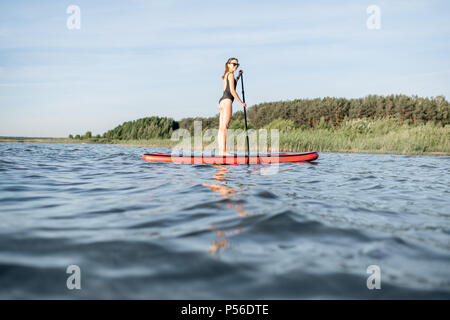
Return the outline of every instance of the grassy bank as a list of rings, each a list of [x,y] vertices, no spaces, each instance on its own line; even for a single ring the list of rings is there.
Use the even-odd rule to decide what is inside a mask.
[[[361,119],[348,121],[338,128],[320,126],[314,129],[307,129],[305,130],[297,129],[287,132],[280,133],[280,149],[287,151],[291,151],[312,150],[330,152],[352,152],[375,153],[407,154],[409,155],[432,154],[445,154],[450,155],[450,125],[442,126],[429,122],[425,124],[417,125],[401,124],[396,120],[390,119],[374,120]]]
[[[450,155],[450,125],[443,126],[432,122],[414,125],[392,119],[371,120],[367,119],[346,120],[341,126],[336,127],[323,123],[318,125],[314,128],[296,127],[290,120],[276,120],[263,128],[268,129],[278,129],[280,134],[279,143],[279,151],[299,152],[314,150],[321,152],[347,152],[370,153],[383,153],[413,155],[426,155],[431,154]],[[176,146],[179,142],[168,139],[124,140],[101,138],[90,138],[88,139],[20,139],[21,142],[95,143],[102,143],[149,147],[162,147],[171,148]],[[12,139],[1,139],[0,141],[17,141]],[[234,123],[234,127],[240,127],[239,124]],[[204,143],[205,148],[209,143]]]

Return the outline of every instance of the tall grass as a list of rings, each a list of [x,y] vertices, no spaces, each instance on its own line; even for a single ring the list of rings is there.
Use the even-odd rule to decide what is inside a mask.
[[[267,129],[269,147],[270,149],[270,129],[279,129],[279,151],[302,152],[310,150],[321,152],[354,152],[377,153],[408,154],[431,154],[435,153],[450,154],[450,125],[443,126],[432,122],[415,125],[400,121],[394,118],[385,118],[383,119],[360,119],[346,120],[338,128],[323,122],[319,123],[315,128],[299,127],[294,125],[293,121],[278,119],[273,121],[262,129]],[[180,142],[167,139],[155,139],[148,140],[115,140],[103,141],[103,143],[115,143],[124,145],[170,147],[174,147]],[[238,147],[235,140],[235,151],[245,151],[245,144]],[[257,145],[252,145],[251,150],[257,150]],[[195,145],[192,137],[191,146]],[[203,147],[210,143],[204,142]],[[237,125],[234,129],[242,127]]]
[[[284,132],[280,134],[280,149],[288,151],[302,151],[309,150],[337,152],[367,152],[386,153],[407,154],[442,153],[450,154],[450,125],[443,126],[432,122],[416,125],[410,125],[405,122],[401,123],[394,118],[373,120],[367,119],[359,119],[349,120],[345,122],[339,127],[333,127],[325,125],[320,125],[313,129],[306,129],[296,128],[288,132]]]
[[[431,154],[435,153],[450,154],[450,125],[443,126],[432,122],[415,125],[400,121],[394,118],[386,118],[382,119],[359,119],[347,120],[337,127],[321,122],[314,128],[298,127],[290,120],[275,120],[265,127],[268,131],[268,141],[270,145],[270,129],[279,129],[279,151],[302,152],[310,150],[315,150],[319,152],[354,152],[377,153],[408,154]],[[167,139],[153,139],[151,140],[113,141],[112,143],[147,146],[173,147],[180,142]],[[235,151],[244,151],[246,145],[238,147],[235,140]],[[251,149],[256,150],[258,146],[252,145]],[[190,146],[194,146],[193,139]],[[204,143],[203,148],[208,144]]]

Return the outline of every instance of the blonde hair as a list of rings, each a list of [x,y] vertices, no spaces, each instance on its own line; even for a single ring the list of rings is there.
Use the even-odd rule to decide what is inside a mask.
[[[223,76],[222,77],[223,80],[225,76],[229,71],[230,73],[229,67],[228,69],[228,64],[233,60],[239,61],[238,60],[238,59],[233,57],[231,58],[229,58],[225,64],[225,71]]]

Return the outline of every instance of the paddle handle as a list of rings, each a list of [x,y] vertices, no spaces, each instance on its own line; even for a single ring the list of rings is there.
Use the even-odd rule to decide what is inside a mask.
[[[247,155],[247,165],[249,162],[250,152],[249,145],[249,141],[247,124],[247,120],[246,107],[244,107],[244,113],[245,123],[246,137]],[[244,82],[243,84],[243,74],[241,70],[240,73],[241,80],[242,96],[242,100],[245,104]]]

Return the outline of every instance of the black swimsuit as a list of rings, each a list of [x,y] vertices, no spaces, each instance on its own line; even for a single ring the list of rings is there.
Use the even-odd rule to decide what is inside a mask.
[[[234,99],[234,98],[232,94],[231,93],[229,85],[228,74],[226,75],[227,79],[227,81],[226,87],[224,91],[223,96],[220,98],[219,103],[224,99],[227,98],[232,100],[233,103]],[[234,85],[236,88],[236,82],[237,84],[236,78],[235,80],[233,76],[234,81]]]

